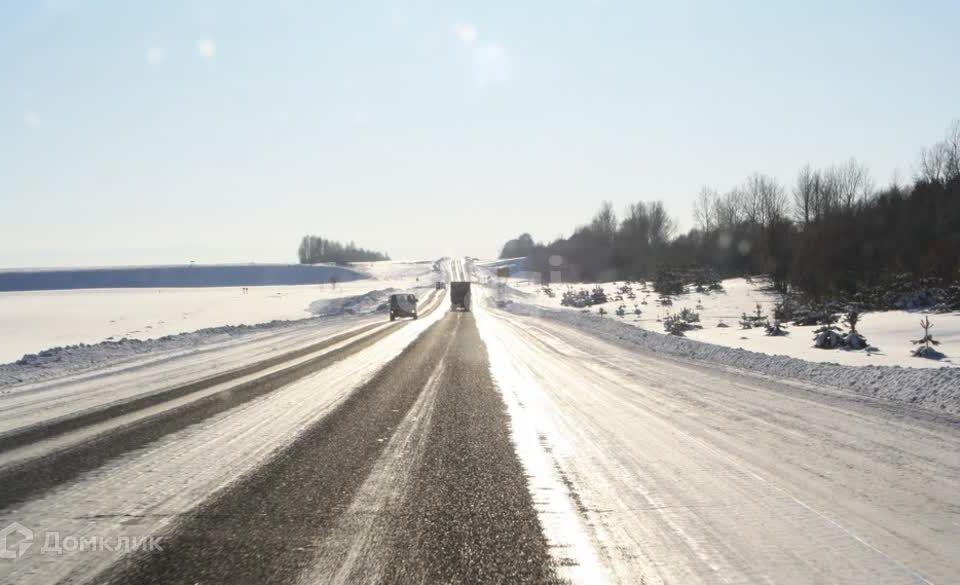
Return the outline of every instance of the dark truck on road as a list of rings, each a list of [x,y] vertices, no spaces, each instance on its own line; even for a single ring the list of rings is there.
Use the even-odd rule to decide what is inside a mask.
[[[417,297],[412,294],[405,294],[391,294],[389,299],[390,319],[392,322],[398,317],[411,317],[417,320]]]
[[[450,288],[451,310],[460,309],[466,311],[470,311],[471,296],[470,285],[469,281],[464,282],[450,282]]]

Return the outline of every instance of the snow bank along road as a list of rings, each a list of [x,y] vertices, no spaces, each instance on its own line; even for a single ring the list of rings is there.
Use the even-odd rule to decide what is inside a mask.
[[[99,393],[86,378],[64,392],[14,393],[0,400],[0,529],[15,521],[32,532],[6,544],[14,558],[0,558],[0,583],[548,583],[566,580],[587,583],[957,583],[960,577],[960,425],[956,418],[836,392],[796,386],[651,354],[596,338],[569,325],[487,309],[478,298],[475,313],[449,313],[440,294],[418,320],[389,323],[358,322],[355,326],[205,379],[173,362],[104,377]],[[114,543],[156,536],[161,548],[120,552],[77,543]],[[470,268],[455,263],[449,274],[461,276]],[[43,548],[59,538],[60,549]]]

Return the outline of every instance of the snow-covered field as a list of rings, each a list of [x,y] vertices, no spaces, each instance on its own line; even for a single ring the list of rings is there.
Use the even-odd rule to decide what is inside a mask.
[[[127,338],[145,340],[210,328],[294,320],[353,311],[364,312],[376,310],[392,289],[412,289],[432,286],[438,275],[433,269],[433,262],[389,262],[359,263],[354,269],[365,274],[367,278],[331,285],[260,286],[242,287],[90,289],[43,291],[0,292],[0,364],[16,360],[27,354],[55,347]]]
[[[343,282],[364,278],[363,274],[349,267],[330,264],[263,264],[249,263],[208,265],[195,264],[140,266],[0,269],[0,291],[23,291],[110,288],[162,288],[301,285],[327,283],[333,280]]]
[[[915,347],[910,340],[921,338],[923,333],[918,323],[925,313],[902,311],[873,312],[862,315],[858,330],[877,351],[822,350],[813,347],[813,332],[817,327],[788,326],[789,335],[778,337],[767,336],[762,328],[743,330],[738,324],[742,313],[753,314],[758,303],[764,315],[770,316],[779,297],[765,289],[758,280],[751,284],[740,278],[723,280],[724,291],[706,294],[690,293],[674,298],[672,306],[662,307],[657,304],[658,294],[649,286],[650,293],[640,292],[640,285],[634,285],[636,300],[613,301],[592,307],[587,311],[596,314],[601,305],[608,312],[606,319],[615,320],[659,334],[666,334],[659,319],[686,308],[699,312],[703,329],[686,332],[687,338],[728,347],[775,355],[783,355],[814,362],[861,366],[895,366],[917,368],[960,367],[960,313],[930,315],[933,337],[942,343],[937,349],[947,355],[945,360],[936,361],[912,357],[909,352]],[[568,285],[554,285],[555,297],[551,298],[542,293],[539,286],[523,278],[511,278],[505,295],[510,300],[578,313],[584,310],[560,306],[561,296]],[[600,283],[611,299],[615,288],[614,283]],[[621,304],[625,305],[626,315],[622,318],[615,315],[616,308]],[[575,288],[592,288],[597,283],[569,284]],[[634,308],[641,309],[641,316],[634,315]],[[721,321],[730,327],[717,327]]]

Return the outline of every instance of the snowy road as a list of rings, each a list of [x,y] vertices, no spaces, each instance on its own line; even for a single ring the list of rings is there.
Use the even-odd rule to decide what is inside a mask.
[[[204,355],[183,356],[99,377],[91,375],[0,397],[0,528],[16,521],[32,532],[19,558],[0,558],[1,583],[430,583],[434,582],[575,583],[960,583],[960,420],[840,393],[673,360],[591,336],[568,325],[489,309],[477,284],[474,313],[447,312],[444,296],[436,310],[394,325],[366,317]],[[86,543],[158,536],[163,550],[43,550],[49,535]],[[441,267],[444,281],[469,278],[470,261],[450,261]]]
[[[479,318],[496,380],[504,389],[528,466],[538,470],[533,486],[565,490],[573,507],[546,500],[541,509],[548,536],[558,547],[576,544],[595,569],[587,582],[662,583],[955,583],[960,577],[960,430],[955,420],[927,416],[831,393],[819,393],[770,381],[672,361],[604,342],[569,327],[537,319],[486,313]],[[557,514],[571,516],[565,524],[557,522]]]

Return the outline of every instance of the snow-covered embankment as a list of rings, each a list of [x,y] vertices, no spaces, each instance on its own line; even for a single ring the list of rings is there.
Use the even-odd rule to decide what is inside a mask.
[[[960,368],[909,368],[894,366],[847,366],[829,363],[812,362],[783,355],[773,355],[717,345],[645,330],[609,317],[569,310],[555,309],[519,302],[508,302],[501,308],[515,314],[533,316],[560,321],[609,339],[635,344],[648,351],[658,352],[674,357],[741,369],[759,374],[848,389],[858,394],[910,404],[929,410],[960,415]]]

